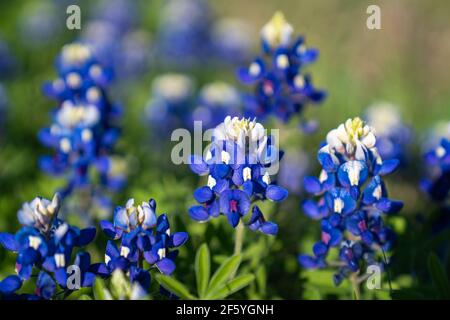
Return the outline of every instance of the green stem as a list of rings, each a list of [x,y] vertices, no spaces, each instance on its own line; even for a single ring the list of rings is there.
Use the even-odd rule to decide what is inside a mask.
[[[361,300],[360,284],[356,273],[353,273],[350,277],[350,281],[352,285],[352,290],[354,294],[354,299],[357,300]]]
[[[236,228],[235,239],[234,251],[234,255],[237,255],[241,253],[242,252],[244,233],[244,225],[242,221],[240,221]]]
[[[243,245],[244,231],[244,224],[241,220],[237,226],[236,225],[235,240],[234,251],[233,255],[237,255],[241,254]],[[235,277],[236,273],[237,270],[230,275],[230,279],[232,279]]]

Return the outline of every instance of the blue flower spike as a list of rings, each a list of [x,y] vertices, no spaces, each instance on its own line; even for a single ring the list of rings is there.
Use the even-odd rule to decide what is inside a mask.
[[[335,285],[340,284],[344,279],[352,274],[362,272],[364,266],[380,262],[376,262],[377,251],[391,249],[396,234],[384,223],[383,214],[394,214],[399,212],[403,206],[402,202],[389,199],[383,176],[394,171],[398,164],[398,159],[383,159],[377,149],[377,140],[374,129],[359,118],[350,119],[329,132],[325,143],[319,148],[318,159],[322,167],[320,178],[310,177],[304,177],[305,189],[319,200],[307,199],[301,204],[306,215],[313,219],[321,221],[321,240],[313,246],[313,255],[300,255],[298,259],[300,264],[307,269],[328,267],[327,257],[332,248],[339,248],[339,266],[334,278]]]

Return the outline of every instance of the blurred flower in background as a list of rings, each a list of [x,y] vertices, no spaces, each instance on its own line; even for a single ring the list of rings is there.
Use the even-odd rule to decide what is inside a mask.
[[[162,61],[171,66],[175,65],[184,68],[208,66],[204,63],[235,63],[239,62],[248,55],[248,50],[251,45],[247,31],[248,29],[244,21],[233,19],[217,19],[207,1],[201,0],[168,0],[162,9],[156,41],[158,61]]]
[[[376,147],[382,159],[398,159],[401,164],[405,165],[408,157],[408,148],[413,138],[412,130],[402,122],[401,116],[398,107],[390,103],[384,102],[380,102],[369,106],[366,111],[364,118],[371,127],[375,130],[377,138]]]
[[[27,47],[32,48],[44,48],[51,42],[61,35],[65,25],[65,7],[57,1],[51,0],[44,0],[42,1],[36,1],[28,2],[21,10],[18,22],[19,35],[22,39],[22,44]]]
[[[0,82],[0,133],[2,133],[3,127],[5,125],[5,121],[8,103],[8,97],[5,89],[3,85]]]
[[[151,55],[151,47],[150,34],[139,27],[140,21],[138,3],[135,1],[117,0],[109,1],[99,1],[94,7],[91,14],[91,18],[83,29],[80,37],[80,41],[87,43],[93,48],[95,54],[102,64],[109,66],[114,69],[119,82],[124,79],[133,78],[148,71]]]
[[[365,274],[364,266],[377,265],[384,266],[376,260],[377,251],[389,251],[395,238],[395,234],[392,229],[386,226],[383,218],[383,214],[395,214],[401,210],[403,203],[389,198],[382,177],[394,171],[399,163],[397,159],[382,159],[377,150],[375,133],[373,129],[358,118],[348,120],[337,128],[330,131],[327,136],[326,143],[322,145],[318,153],[318,159],[322,167],[319,178],[311,177],[305,177],[304,183],[306,191],[319,197],[319,201],[305,200],[302,206],[306,215],[315,220],[321,220],[321,240],[315,243],[313,247],[314,256],[304,255],[299,255],[299,263],[306,268],[321,268],[337,265],[338,269],[334,276],[335,285],[339,285],[345,277],[351,276],[355,282],[355,274]],[[326,262],[330,249],[335,247],[339,248],[339,262]]]
[[[197,107],[193,110],[192,115],[193,121],[202,121],[203,127],[206,128],[212,128],[220,124],[227,115],[233,117],[239,115],[242,107],[242,104],[240,92],[234,87],[227,83],[219,81],[209,83],[203,86],[200,91],[197,103]]]
[[[275,116],[284,122],[288,122],[294,115],[301,113],[306,105],[321,103],[325,97],[325,92],[314,87],[310,75],[304,73],[304,67],[314,62],[318,56],[318,50],[305,47],[303,36],[293,42],[291,38],[293,29],[281,12],[277,12],[273,17],[261,30],[261,39],[264,58],[258,57],[252,61],[248,67],[240,68],[237,74],[240,81],[245,84],[254,85],[254,95],[247,95],[245,106],[245,116],[256,117],[263,119],[269,116]],[[306,121],[303,129],[314,129],[315,126],[311,127]]]
[[[7,42],[0,38],[0,79],[4,79],[7,78],[12,75],[16,67],[17,63],[17,62]]]
[[[428,193],[431,199],[442,205],[448,209],[450,205],[450,122],[442,122],[437,124],[430,133],[424,145],[424,152],[423,156],[424,160],[424,165],[426,172],[426,178],[423,178],[421,182],[421,189]]]
[[[63,175],[67,177],[67,184],[61,192],[63,197],[78,189],[82,189],[86,192],[85,199],[80,202],[89,207],[92,203],[92,198],[103,199],[96,202],[104,204],[108,202],[104,197],[108,192],[116,192],[124,186],[125,180],[124,166],[119,164],[122,160],[111,156],[120,133],[118,125],[122,112],[120,107],[110,102],[105,90],[112,79],[112,72],[98,63],[90,47],[79,43],[73,43],[64,46],[57,60],[58,78],[43,85],[44,94],[58,102],[58,107],[52,112],[53,122],[51,126],[40,131],[39,136],[40,141],[47,147],[54,149],[55,153],[51,156],[45,156],[40,158],[40,167],[46,172],[53,175]]]
[[[151,130],[155,132],[169,134],[176,128],[190,128],[193,126],[191,113],[194,105],[195,95],[194,81],[189,76],[175,73],[168,73],[156,76],[151,85],[151,95],[146,107],[146,111],[147,119],[150,125]]]

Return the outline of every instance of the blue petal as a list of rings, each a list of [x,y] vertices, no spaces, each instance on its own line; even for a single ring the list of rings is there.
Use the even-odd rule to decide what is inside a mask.
[[[327,252],[328,251],[328,247],[322,242],[318,242],[314,244],[313,249],[314,254],[316,257],[320,257],[324,256]]]
[[[209,168],[206,162],[204,162],[202,157],[201,156],[193,155],[190,159],[190,163],[189,165],[191,170],[195,173],[199,175],[205,175],[209,173]]]
[[[318,155],[318,160],[319,162],[322,166],[324,170],[328,172],[332,172],[336,171],[337,167],[338,166],[334,163],[332,158],[331,155],[325,152],[319,152]]]
[[[210,201],[213,197],[214,196],[214,192],[207,186],[203,186],[205,187],[201,187],[195,190],[193,195],[197,202],[201,203],[205,203]]]
[[[18,245],[13,234],[5,233],[1,232],[0,235],[0,243],[6,250],[13,251],[18,251]]]
[[[22,283],[21,279],[17,276],[15,275],[11,275],[0,281],[0,293],[5,294],[9,294],[13,293],[21,287]]]
[[[375,206],[380,210],[383,212],[388,213],[396,213],[400,211],[403,207],[403,203],[399,201],[396,201],[385,198],[381,198],[379,202],[377,202]]]
[[[90,227],[88,228],[82,229],[80,232],[80,234],[77,239],[76,246],[82,247],[87,245],[93,241],[95,237],[96,233],[96,228],[94,227]]]
[[[321,192],[321,185],[320,181],[316,178],[311,176],[308,176],[304,178],[304,187],[307,192],[313,194],[317,194]]]
[[[266,190],[266,197],[269,199],[273,201],[283,201],[288,195],[288,191],[285,189],[279,186],[275,185],[269,185]]]
[[[307,269],[312,269],[317,268],[317,263],[315,258],[308,255],[300,255],[298,258],[298,260],[301,266]]]
[[[264,223],[263,223],[260,229],[261,231],[262,232],[269,235],[276,235],[278,232],[278,225],[272,222],[268,221]]]
[[[209,218],[208,211],[202,206],[194,206],[190,208],[189,209],[189,214],[191,218],[197,221],[204,222],[202,221],[207,221]]]
[[[106,220],[102,220],[101,222],[100,220],[100,227],[107,237],[114,239],[116,239],[116,234],[117,236],[116,230],[112,222]]]
[[[231,213],[227,213],[228,222],[235,228],[238,224],[240,220],[240,216],[239,213],[235,212],[229,212]]]
[[[38,276],[36,283],[36,294],[41,297],[45,299],[49,299],[52,298],[55,293],[56,289],[56,285],[51,277],[45,272],[41,271]]]
[[[172,235],[172,243],[174,247],[177,247],[182,245],[187,241],[189,237],[187,233],[185,232],[176,232],[176,233]]]
[[[395,171],[399,164],[399,160],[397,159],[392,159],[388,160],[384,160],[379,170],[378,174],[382,175],[386,175],[391,173],[394,171]]]
[[[172,274],[175,269],[175,263],[171,260],[167,258],[163,258],[163,259],[157,262],[156,265],[160,271],[164,274],[168,275]]]

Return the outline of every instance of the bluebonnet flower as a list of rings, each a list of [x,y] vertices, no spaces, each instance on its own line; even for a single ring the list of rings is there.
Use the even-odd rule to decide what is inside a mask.
[[[398,107],[389,103],[383,102],[370,105],[365,113],[364,117],[368,124],[375,130],[377,137],[376,147],[380,155],[383,159],[398,159],[402,165],[406,164],[408,146],[412,141],[413,136],[410,128],[403,123],[398,108]]]
[[[61,203],[60,197],[57,193],[51,201],[43,198],[36,198],[32,201],[24,204],[22,208],[18,213],[18,219],[22,226],[16,234],[0,233],[0,244],[6,249],[17,253],[16,270],[21,282],[28,280],[32,277],[34,271],[38,271],[35,291],[33,297],[48,299],[54,297],[57,284],[67,292],[71,292],[67,286],[68,274],[66,270],[70,263],[74,248],[87,246],[94,238],[97,230],[93,227],[82,229],[69,225],[58,217]],[[76,255],[75,264],[80,266],[82,281],[81,286],[86,287],[92,286],[95,276],[91,271],[89,254],[79,251]],[[14,290],[9,290],[7,294],[12,294]]]
[[[18,20],[19,34],[22,40],[22,44],[27,47],[34,48],[43,48],[56,38],[62,34],[60,26],[65,22],[65,17],[59,13],[64,12],[66,8],[57,1],[49,0],[45,0],[41,1],[28,3],[24,6],[20,13]]]
[[[233,228],[237,226],[243,217],[247,215],[255,201],[268,199],[275,202],[283,201],[288,195],[287,190],[271,182],[270,175],[271,169],[277,164],[281,154],[274,144],[271,136],[267,136],[264,127],[255,120],[232,118],[228,116],[221,124],[214,129],[213,136],[213,141],[204,158],[196,155],[192,156],[190,166],[194,173],[208,176],[207,185],[199,188],[194,192],[194,197],[199,204],[190,208],[189,213],[192,219],[202,222],[206,221],[213,217],[217,217],[221,214],[225,215],[228,221]],[[256,204],[253,209],[253,214],[248,223],[250,230],[258,230],[267,234],[276,234],[277,226],[272,222],[267,222]]]
[[[436,128],[429,138],[425,146],[426,151],[425,151],[423,156],[427,171],[426,177],[421,180],[421,189],[428,193],[432,200],[445,206],[443,207],[448,207],[450,199],[450,123],[443,123],[436,126]]]
[[[0,79],[2,79],[7,78],[7,77],[12,75],[16,67],[17,63],[16,59],[12,53],[10,48],[7,42],[0,38]]]
[[[384,223],[383,214],[394,214],[400,211],[403,205],[400,201],[390,200],[382,177],[394,171],[400,162],[396,159],[383,160],[376,147],[376,138],[373,129],[358,118],[348,120],[337,128],[330,131],[327,136],[326,141],[321,147],[318,153],[318,159],[323,169],[319,177],[305,177],[304,182],[306,191],[318,197],[318,202],[310,199],[303,202],[302,206],[306,215],[315,220],[321,220],[321,239],[313,247],[314,256],[304,255],[299,255],[299,263],[306,268],[324,268],[337,262],[327,262],[328,253],[333,248],[340,247],[339,259],[338,263],[339,267],[334,279],[337,285],[349,274],[358,272],[365,266],[374,262],[377,251],[390,249],[396,234]]]
[[[144,30],[138,28],[139,20],[139,12],[138,3],[134,1],[120,0],[115,0],[111,1],[101,1],[94,7],[90,18],[84,27],[81,35],[80,40],[90,45],[101,63],[114,69],[119,81],[124,79],[128,79],[147,71],[150,63],[151,51],[150,35]]]
[[[244,21],[216,18],[207,0],[168,0],[164,5],[161,11],[160,22],[156,36],[155,43],[158,60],[171,66],[175,65],[182,68],[189,68],[204,65],[205,61],[212,63],[216,63],[220,65],[239,62],[248,55],[250,43],[246,25]]]
[[[239,79],[243,84],[254,84],[254,94],[247,97],[245,105],[247,116],[262,118],[273,115],[285,122],[289,121],[293,116],[302,112],[306,105],[320,103],[325,97],[325,92],[314,87],[310,75],[304,73],[304,67],[314,62],[318,56],[318,50],[305,47],[303,36],[293,41],[291,39],[293,28],[285,19],[281,12],[277,12],[273,17],[261,30],[261,36],[263,56],[255,58],[248,67],[240,68],[237,74]],[[310,127],[307,121],[302,121],[305,129]]]
[[[116,207],[113,222],[107,221],[101,221],[101,227],[105,234],[113,240],[108,241],[105,254],[105,262],[95,265],[96,273],[104,277],[108,277],[116,270],[121,270],[126,273],[129,273],[130,282],[139,284],[144,290],[148,291],[150,284],[150,269],[155,267],[161,272],[165,274],[172,274],[175,269],[175,260],[178,254],[177,248],[184,244],[188,239],[188,234],[185,232],[179,232],[171,233],[169,221],[166,214],[156,215],[156,201],[152,199],[139,205],[135,206],[134,199],[129,199],[124,207]],[[143,262],[145,261],[150,265],[149,269],[144,269]],[[115,240],[120,242],[119,246],[116,245]]]
[[[223,62],[227,62],[234,65],[244,63],[250,58],[251,46],[252,43],[250,35],[249,26],[242,20],[235,18],[227,18],[217,19],[213,27],[211,38],[212,44],[211,44],[214,55],[218,63]]]
[[[203,128],[212,128],[220,124],[227,115],[229,115],[233,117],[238,115],[242,104],[240,93],[232,86],[227,83],[218,81],[207,84],[201,88],[196,108],[192,111],[192,121],[202,121]]]
[[[0,133],[2,132],[3,126],[5,122],[6,112],[6,111],[8,104],[8,99],[6,91],[2,84],[0,82]]]
[[[39,136],[40,141],[47,147],[54,149],[55,153],[51,156],[45,156],[40,159],[40,166],[45,172],[55,175],[67,174],[69,181],[61,192],[63,197],[80,188],[87,188],[92,193],[92,197],[104,197],[108,191],[114,192],[122,188],[125,182],[125,174],[121,157],[111,155],[120,132],[118,125],[122,108],[110,102],[105,90],[112,79],[112,71],[99,64],[89,47],[80,43],[75,43],[64,46],[57,60],[58,78],[44,84],[43,89],[44,93],[58,102],[58,107],[52,112],[53,122],[51,126],[40,131]],[[93,171],[98,177],[99,184],[94,184]]]
[[[192,125],[191,111],[193,107],[195,98],[194,89],[194,83],[191,78],[182,74],[173,73],[169,73],[158,76],[153,80],[151,90],[151,96],[146,107],[147,120],[152,124],[151,127],[159,133],[163,132],[167,133],[171,133],[174,128],[190,128]]]

